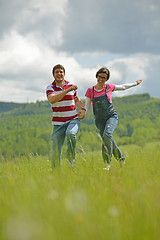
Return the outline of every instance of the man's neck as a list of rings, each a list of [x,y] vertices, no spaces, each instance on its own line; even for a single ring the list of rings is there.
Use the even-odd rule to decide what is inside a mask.
[[[59,81],[55,80],[56,84],[60,87],[63,88],[65,84],[65,80]]]

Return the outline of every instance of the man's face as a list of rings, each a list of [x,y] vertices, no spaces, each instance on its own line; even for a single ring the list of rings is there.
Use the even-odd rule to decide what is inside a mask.
[[[65,74],[63,70],[64,69],[58,68],[56,69],[55,70],[53,75],[55,79],[55,80],[57,83],[60,82],[64,81],[64,78]]]

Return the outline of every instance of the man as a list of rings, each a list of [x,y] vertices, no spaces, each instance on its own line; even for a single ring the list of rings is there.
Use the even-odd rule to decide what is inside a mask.
[[[53,152],[52,161],[52,167],[60,166],[60,162],[63,143],[64,145],[65,135],[67,138],[67,157],[70,165],[75,165],[75,155],[76,139],[76,135],[80,127],[80,119],[83,119],[85,116],[85,109],[83,104],[77,94],[77,86],[69,82],[64,79],[65,75],[65,68],[59,64],[55,66],[54,65],[52,73],[55,80],[47,87],[46,92],[48,100],[51,104],[53,113],[52,124],[53,124],[52,145]],[[76,110],[75,105],[80,109],[78,115]]]

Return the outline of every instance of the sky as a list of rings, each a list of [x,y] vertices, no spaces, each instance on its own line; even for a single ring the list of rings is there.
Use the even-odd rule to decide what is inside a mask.
[[[106,67],[111,71],[111,76],[108,83],[115,84],[131,83],[141,78],[143,81],[140,85],[125,91],[120,91],[113,93],[113,97],[118,97],[136,94],[149,93],[151,97],[160,97],[160,0],[70,0],[0,0],[0,101],[5,102],[33,102],[47,100],[45,91],[47,86],[54,80],[52,74],[52,68],[57,64],[62,64],[65,68],[66,72],[65,79],[77,85],[78,87],[78,94],[83,100],[87,88],[96,84],[96,80],[95,73],[102,67]]]

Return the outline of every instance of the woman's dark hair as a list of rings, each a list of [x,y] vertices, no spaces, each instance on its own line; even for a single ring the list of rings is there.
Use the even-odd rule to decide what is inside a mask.
[[[110,72],[106,67],[102,67],[104,68],[99,69],[96,74],[96,79],[98,77],[99,73],[106,73],[107,75],[107,81],[110,77]]]
[[[52,72],[53,76],[54,75],[54,71],[59,68],[63,70],[65,74],[65,68],[60,64],[58,64],[54,66]]]

